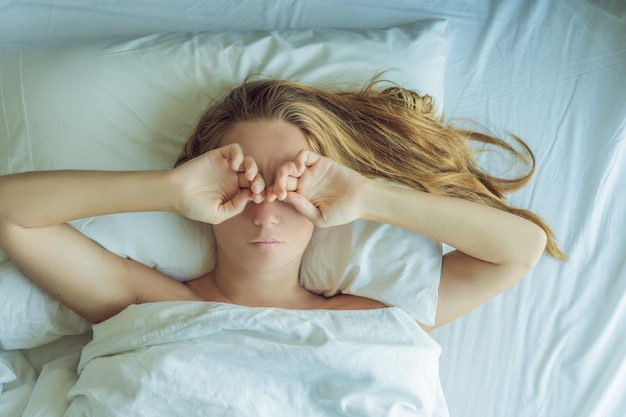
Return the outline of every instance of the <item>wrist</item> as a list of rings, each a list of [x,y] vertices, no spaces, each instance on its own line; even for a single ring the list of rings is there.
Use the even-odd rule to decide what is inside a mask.
[[[103,178],[100,186],[101,194],[107,202],[97,201],[100,199],[92,199],[93,203],[102,209],[105,213],[156,211],[174,211],[174,186],[170,178],[169,171],[165,170],[144,171],[111,172],[108,179]],[[97,176],[94,176],[94,184],[98,183]]]
[[[381,223],[390,223],[394,216],[390,211],[394,209],[394,192],[398,191],[397,185],[391,185],[389,181],[384,179],[367,179],[363,188],[361,195],[360,209],[359,218],[363,220],[373,221]]]
[[[159,179],[158,180],[164,197],[164,211],[176,212],[180,214],[186,183],[176,169],[166,171],[162,171]]]

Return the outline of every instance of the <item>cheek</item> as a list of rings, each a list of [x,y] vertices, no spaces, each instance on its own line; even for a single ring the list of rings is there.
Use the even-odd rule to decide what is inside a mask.
[[[307,219],[306,220],[303,224],[302,231],[303,229],[303,234],[306,238],[307,242],[311,239],[314,229],[314,225]]]
[[[213,225],[213,230],[217,245],[227,245],[231,241],[233,237],[239,235],[239,222],[235,221],[234,218],[226,221],[218,225]]]
[[[313,233],[314,229],[313,223],[309,221],[306,217],[298,213],[294,210],[290,214],[289,219],[290,229],[297,233],[299,239],[303,244],[304,246],[308,245]]]

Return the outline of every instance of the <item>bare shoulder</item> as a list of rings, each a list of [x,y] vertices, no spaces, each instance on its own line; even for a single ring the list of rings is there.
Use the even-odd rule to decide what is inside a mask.
[[[338,294],[327,299],[327,308],[335,310],[355,310],[376,309],[389,307],[386,304],[369,298],[346,294]]]

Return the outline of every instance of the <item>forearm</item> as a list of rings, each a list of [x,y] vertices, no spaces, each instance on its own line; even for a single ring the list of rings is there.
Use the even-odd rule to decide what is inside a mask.
[[[534,264],[545,248],[546,236],[542,229],[533,223],[518,216],[488,206],[456,198],[435,195],[370,181],[364,198],[362,218],[395,225],[424,235],[449,245],[475,258],[498,265],[521,264]]]
[[[47,226],[86,217],[123,212],[152,211],[172,211],[174,207],[174,194],[166,171],[111,172],[103,171],[51,171],[47,172],[31,172],[0,177],[0,223],[8,223],[27,228]]]

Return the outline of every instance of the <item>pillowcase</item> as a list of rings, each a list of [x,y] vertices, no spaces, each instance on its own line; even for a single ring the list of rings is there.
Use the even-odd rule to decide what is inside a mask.
[[[446,21],[432,20],[389,29],[351,30],[330,29],[259,31],[223,33],[190,33],[157,35],[131,40],[101,40],[58,44],[0,45],[0,119],[7,123],[0,131],[0,175],[23,171],[69,169],[135,170],[170,169],[207,104],[241,82],[250,72],[330,88],[358,88],[379,72],[385,71],[383,78],[433,97],[438,108],[442,108],[445,63]],[[441,256],[441,244],[389,225],[356,222],[336,228],[317,230],[303,261],[302,278],[305,287],[329,295],[339,291],[373,298],[404,309],[425,324],[433,324]],[[196,277],[213,268],[215,247],[211,227],[184,219],[172,213],[123,213],[71,222],[74,226],[107,249],[146,264],[182,281]],[[90,325],[35,287],[0,253],[0,334],[0,343],[5,349],[34,347],[67,334],[84,332]]]

